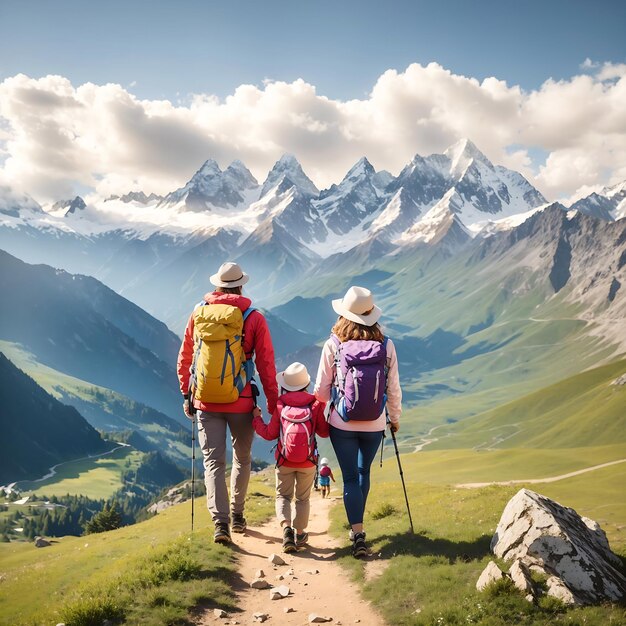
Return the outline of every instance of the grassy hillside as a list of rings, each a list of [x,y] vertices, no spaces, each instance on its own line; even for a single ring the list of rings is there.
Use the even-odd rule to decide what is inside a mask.
[[[438,440],[427,449],[473,448],[478,450],[498,448],[574,448],[584,446],[600,446],[626,442],[626,384],[615,384],[616,380],[626,372],[626,358],[613,363],[572,376],[538,391],[456,424],[437,429]]]
[[[508,626],[515,623],[536,626],[550,626],[556,623],[593,625],[622,624],[626,619],[626,609],[613,605],[572,609],[567,609],[547,598],[536,606],[529,603],[516,591],[501,591],[500,595],[480,594],[475,589],[476,580],[490,559],[489,543],[504,507],[521,486],[474,489],[459,489],[452,486],[426,484],[405,455],[405,471],[409,478],[407,485],[416,535],[408,534],[409,525],[404,498],[395,463],[390,460],[382,471],[375,467],[365,524],[373,552],[380,557],[371,567],[382,574],[373,578],[367,574],[370,565],[353,559],[346,548],[340,560],[363,585],[365,596],[378,606],[390,625],[458,625],[470,623]],[[621,486],[626,478],[626,468],[622,465],[547,485],[527,486],[599,521],[606,531],[613,549],[626,558],[626,507]],[[342,537],[346,537],[344,508],[339,504],[333,511],[332,531]],[[610,502],[611,514],[605,507]]]
[[[103,431],[135,430],[142,434],[147,441],[166,454],[179,464],[186,464],[190,456],[190,434],[183,425],[160,412],[109,389],[65,374],[38,362],[37,357],[18,344],[0,341],[0,350],[55,398],[78,409],[91,425]]]
[[[84,456],[102,454],[112,449],[112,442],[105,441],[97,431],[72,407],[64,404],[55,399],[0,352],[0,433],[0,455],[2,459],[0,470],[0,482],[7,483],[26,478],[32,479],[44,473],[54,464]]]
[[[233,596],[229,581],[235,570],[232,550],[213,544],[208,528],[208,515],[201,502],[196,501],[196,531],[190,535],[190,501],[174,507],[145,522],[106,533],[81,537],[63,537],[45,549],[36,549],[32,544],[20,543],[0,544],[3,577],[0,598],[0,622],[11,626],[64,622],[78,624],[100,624],[104,619],[124,617],[129,624],[166,624],[183,623],[189,608],[199,605],[208,606],[233,607]],[[267,518],[273,510],[273,499],[269,497],[270,491],[261,481],[254,481],[250,490],[253,494],[247,508],[247,516],[252,524]],[[42,575],[46,579],[45,594],[41,587]]]

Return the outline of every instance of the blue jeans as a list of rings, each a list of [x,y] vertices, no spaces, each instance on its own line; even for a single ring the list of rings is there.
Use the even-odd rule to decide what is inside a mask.
[[[343,498],[348,520],[351,525],[363,523],[364,512],[370,485],[370,468],[382,439],[383,431],[371,432],[347,431],[330,426],[330,439],[336,455],[343,477]]]

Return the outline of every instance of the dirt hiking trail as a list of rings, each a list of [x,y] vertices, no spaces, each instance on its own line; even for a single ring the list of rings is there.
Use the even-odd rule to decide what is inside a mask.
[[[336,561],[335,551],[342,546],[342,542],[327,534],[329,522],[329,511],[332,506],[342,506],[340,497],[323,499],[317,492],[313,492],[311,498],[311,513],[309,525],[309,543],[305,549],[293,554],[283,554],[282,549],[282,533],[275,518],[261,526],[248,528],[243,535],[233,534],[233,549],[237,557],[240,580],[234,586],[237,597],[238,609],[229,613],[224,617],[217,617],[212,609],[205,611],[197,622],[202,625],[245,625],[262,623],[254,618],[254,613],[262,613],[268,616],[264,623],[279,626],[303,626],[309,623],[310,614],[332,618],[331,624],[370,626],[384,626],[385,622],[369,603],[362,599],[358,585],[350,581],[349,576]],[[257,571],[262,569],[271,588],[283,585],[289,587],[289,596],[276,600],[270,600],[270,589],[255,589],[248,586],[256,577]],[[368,578],[374,573],[382,573],[382,563],[370,557],[364,561]],[[273,553],[285,560],[285,565],[272,565],[267,558]]]

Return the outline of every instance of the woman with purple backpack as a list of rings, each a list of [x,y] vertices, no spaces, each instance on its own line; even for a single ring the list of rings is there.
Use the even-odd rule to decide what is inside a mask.
[[[375,305],[371,291],[366,288],[351,286],[342,299],[332,301],[333,310],[340,316],[332,329],[331,337],[324,344],[315,385],[314,393],[319,402],[329,402],[329,427],[330,437],[343,477],[343,495],[345,510],[351,527],[352,555],[358,558],[368,554],[363,525],[364,512],[370,485],[370,467],[382,440],[388,416],[390,427],[394,432],[398,432],[402,395],[399,380],[397,356],[393,342],[384,335],[378,323],[382,313],[381,309]]]

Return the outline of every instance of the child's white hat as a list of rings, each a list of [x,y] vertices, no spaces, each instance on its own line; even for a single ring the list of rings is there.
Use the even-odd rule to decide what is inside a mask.
[[[310,382],[310,377],[306,367],[302,364],[298,362],[294,362],[283,371],[278,373],[276,378],[279,386],[288,391],[298,391],[308,386]]]
[[[327,458],[322,458],[320,462],[321,465],[329,465],[329,462]]]

